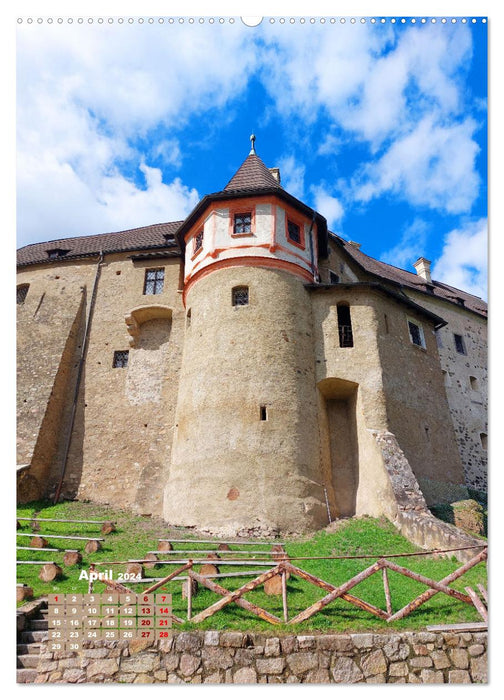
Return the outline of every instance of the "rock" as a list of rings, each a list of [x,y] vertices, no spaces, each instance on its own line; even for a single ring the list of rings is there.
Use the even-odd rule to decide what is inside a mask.
[[[455,526],[469,532],[481,535],[485,535],[484,509],[478,502],[472,499],[455,502],[451,504],[453,510],[454,522]]]
[[[218,646],[219,642],[219,632],[217,631],[206,631],[204,634],[204,642],[205,646]]]
[[[369,648],[373,646],[373,634],[352,634],[351,637],[354,647],[358,649]]]
[[[346,652],[352,651],[353,647],[352,638],[348,635],[335,635],[325,634],[317,637],[317,645],[318,649],[331,651]]]
[[[281,657],[273,658],[269,658],[257,659],[256,664],[257,670],[259,674],[281,674],[285,667],[285,659]]]
[[[107,521],[102,524],[101,533],[103,535],[107,535],[112,533],[116,531],[116,528],[114,523],[110,521]]]
[[[257,683],[257,675],[254,669],[249,667],[244,667],[235,672],[233,678],[233,684],[253,684]]]
[[[221,677],[219,673],[218,672],[208,676],[203,679],[203,683],[206,684],[217,684],[221,683]]]
[[[211,647],[202,649],[202,659],[205,669],[212,671],[222,669],[224,670],[233,666],[233,660],[230,652],[219,647]]]
[[[129,651],[130,655],[133,655],[139,653],[152,646],[153,642],[149,640],[138,639],[134,639],[129,642]]]
[[[473,682],[478,683],[487,683],[487,653],[485,652],[484,654],[478,657],[471,659],[470,666],[470,671]]]
[[[119,667],[115,659],[102,659],[94,662],[89,665],[87,669],[87,677],[90,678],[97,675],[102,674],[110,677],[118,671]],[[125,660],[123,660],[122,665],[124,665]]]
[[[469,658],[466,649],[456,648],[451,650],[450,650],[449,654],[452,660],[454,666],[459,669],[469,669]]]
[[[355,683],[364,679],[364,676],[358,667],[352,659],[347,657],[336,657],[331,668],[332,675],[336,683]]]
[[[185,676],[191,676],[197,669],[201,663],[201,659],[195,656],[188,654],[182,654],[180,660],[180,664],[179,669],[181,674]]]
[[[408,645],[404,643],[400,643],[399,638],[384,645],[383,650],[386,655],[390,661],[401,661],[407,659],[409,656],[410,651]]]
[[[471,657],[474,657],[479,656],[485,651],[485,647],[483,645],[479,644],[473,644],[468,648],[468,652]]]
[[[264,653],[266,657],[274,656],[278,656],[280,653],[280,640],[277,638],[268,638],[265,643]]]
[[[400,677],[408,675],[408,668],[406,662],[403,661],[399,662],[395,662],[390,664],[389,673],[390,676],[395,676]]]
[[[131,672],[142,673],[154,671],[157,661],[157,657],[153,654],[146,653],[144,654],[122,659],[121,666],[121,670],[125,672]]]
[[[239,632],[229,631],[231,632],[223,632],[221,635],[220,642],[223,647],[234,647],[238,648],[244,646],[247,638],[246,634]]]
[[[435,668],[438,670],[450,667],[451,665],[450,661],[447,654],[443,651],[438,650],[431,653],[431,657],[434,663]]]
[[[287,662],[292,673],[299,676],[300,675],[311,669],[317,668],[318,664],[318,659],[317,654],[310,652],[298,652],[287,656]]]
[[[448,683],[471,683],[471,679],[467,670],[451,670],[448,674]]]
[[[179,655],[175,653],[169,653],[164,656],[164,664],[167,671],[174,671],[177,669],[179,662]]]
[[[316,637],[312,636],[302,635],[298,635],[298,644],[300,649],[315,649],[316,645]]]
[[[320,668],[309,671],[304,680],[305,683],[325,684],[331,682],[328,670]]]
[[[181,632],[175,639],[175,647],[176,651],[194,653],[202,647],[203,641],[200,635],[196,633],[188,632]]]
[[[387,660],[382,650],[378,649],[362,657],[361,662],[361,667],[365,676],[371,676],[383,673],[385,673],[387,669]]]
[[[142,674],[142,673],[137,676],[133,682],[133,683],[140,684],[151,684],[155,682],[153,677],[147,674]]]
[[[444,681],[444,679],[442,671],[437,671],[430,669],[423,668],[420,674],[420,677],[423,683],[442,684]]]
[[[62,677],[64,681],[71,683],[75,683],[82,682],[86,681],[87,676],[85,671],[76,668],[74,669],[66,669],[63,673]]]
[[[429,657],[422,656],[420,657],[412,657],[409,661],[410,668],[415,669],[422,669],[432,667],[433,663],[432,659]]]
[[[385,683],[386,683],[386,679],[384,674],[380,674],[378,675],[369,677],[366,679],[366,683],[380,684]]]

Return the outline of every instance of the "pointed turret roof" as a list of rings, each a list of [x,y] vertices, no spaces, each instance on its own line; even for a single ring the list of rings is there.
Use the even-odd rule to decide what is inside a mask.
[[[274,188],[283,189],[277,180],[258,156],[254,153],[250,153],[235,174],[228,183],[224,189],[225,192],[266,188]]]

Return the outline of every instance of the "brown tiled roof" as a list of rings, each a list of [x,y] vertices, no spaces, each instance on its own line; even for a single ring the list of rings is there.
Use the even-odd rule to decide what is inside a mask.
[[[331,239],[344,249],[347,254],[365,271],[386,281],[424,293],[432,297],[439,298],[464,307],[482,316],[487,316],[487,303],[480,298],[446,284],[433,280],[430,285],[418,275],[377,260],[363,253],[354,245],[331,233]]]
[[[141,250],[156,248],[170,248],[170,252],[179,253],[177,237],[172,241],[167,241],[165,235],[174,236],[182,223],[182,221],[163,223],[117,232],[61,239],[47,242],[28,245],[19,249],[17,253],[17,265],[26,265],[50,261],[48,250],[64,250],[68,251],[65,255],[54,259],[54,261],[95,255],[101,252],[105,253]]]
[[[262,161],[256,154],[249,154],[238,170],[225,187],[223,191],[233,191],[275,187],[281,189],[281,186],[276,179]]]

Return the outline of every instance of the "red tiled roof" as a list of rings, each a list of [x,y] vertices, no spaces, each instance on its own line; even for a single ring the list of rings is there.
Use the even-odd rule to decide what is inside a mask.
[[[275,187],[281,189],[281,186],[276,179],[258,156],[254,154],[249,154],[238,170],[225,187],[223,191],[229,191],[246,190],[258,188],[268,188]]]
[[[169,247],[171,252],[179,252],[178,242],[175,236],[174,241],[167,241],[165,236],[174,236],[182,223],[182,221],[164,223],[117,232],[61,239],[28,245],[19,249],[17,253],[17,265],[25,265],[50,261],[47,251],[59,249],[68,251],[66,255],[53,259],[56,261],[99,254],[101,250],[104,253],[140,250],[164,247]]]
[[[336,241],[355,262],[367,272],[380,278],[408,288],[413,289],[464,307],[480,315],[487,316],[487,305],[485,301],[464,291],[434,280],[429,284],[418,275],[377,260],[363,253],[355,246],[331,232],[331,238]]]

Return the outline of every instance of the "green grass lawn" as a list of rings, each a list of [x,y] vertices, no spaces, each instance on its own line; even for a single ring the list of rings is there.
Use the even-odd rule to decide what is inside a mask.
[[[117,532],[107,535],[102,550],[92,555],[83,554],[83,564],[64,568],[64,578],[52,583],[43,583],[38,578],[40,567],[20,564],[17,568],[17,581],[32,586],[35,598],[53,593],[87,593],[88,581],[78,579],[82,569],[88,569],[90,563],[140,559],[149,551],[156,550],[158,538],[211,539],[192,530],[171,527],[158,520],[87,503],[65,502],[54,506],[47,503],[38,502],[18,507],[18,517],[31,517],[35,514],[47,518],[110,520],[116,522]],[[343,583],[376,561],[379,555],[419,552],[386,519],[354,518],[342,522],[335,532],[322,531],[310,538],[288,541],[286,547],[293,564],[334,585]],[[389,624],[342,600],[335,601],[307,621],[298,625],[272,626],[233,604],[197,625],[198,629],[274,630],[278,632],[327,631],[377,631],[385,629],[419,629],[431,624],[443,624],[481,620],[473,607],[439,593],[405,619]],[[392,559],[397,564],[439,581],[461,565],[455,558],[406,556]],[[99,526],[84,524],[40,523],[40,534],[45,534],[51,547],[82,550],[86,542],[58,539],[51,541],[50,534],[71,534],[89,537],[101,537]],[[292,577],[287,581],[289,613],[289,619],[324,596],[325,592],[301,579]],[[397,611],[426,589],[424,585],[389,570],[389,579],[393,611]],[[350,590],[352,594],[383,609],[385,602],[381,571]],[[260,587],[246,595],[247,600],[282,618],[282,596],[267,596]],[[451,585],[462,592],[467,585],[475,588],[477,583],[486,584],[486,565],[481,563]],[[164,590],[173,594],[173,613],[184,619],[187,614],[187,605],[181,595],[181,581],[167,583]],[[17,550],[17,561],[47,560],[62,564],[63,553]],[[201,587],[193,600],[193,616],[221,597]],[[175,569],[176,565],[160,565],[145,572],[145,577],[164,577]],[[251,578],[217,579],[218,583],[229,590],[235,590]],[[338,555],[370,555],[370,558],[339,560],[320,559],[304,560],[295,557],[329,557]],[[106,565],[97,570],[113,569],[115,581],[119,572],[124,572],[125,565]],[[34,532],[30,522],[22,522],[17,534]],[[151,584],[127,584],[139,594]],[[17,546],[29,546],[30,537],[17,537]],[[237,568],[219,564],[220,572],[237,572]],[[93,591],[97,593],[105,591],[104,584],[97,582]],[[195,544],[190,549],[212,549],[211,545]],[[182,628],[189,629],[197,626],[186,622]],[[265,550],[270,548],[257,545],[257,549]]]

